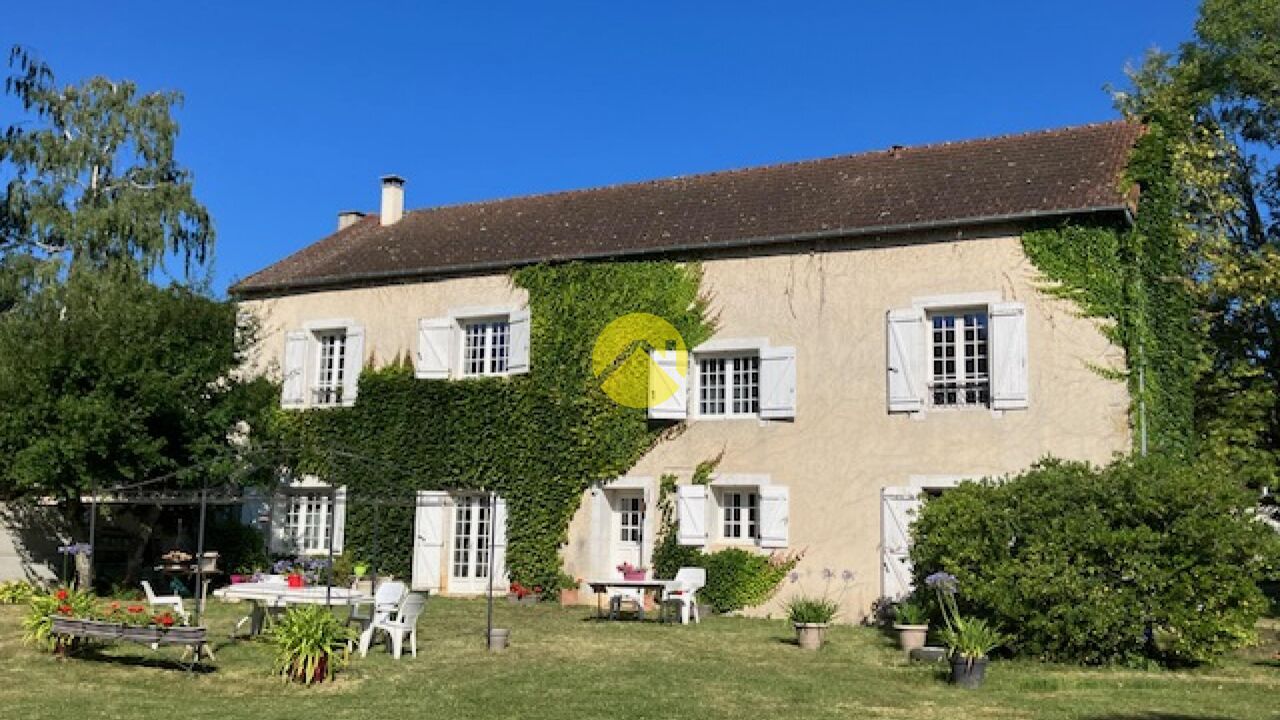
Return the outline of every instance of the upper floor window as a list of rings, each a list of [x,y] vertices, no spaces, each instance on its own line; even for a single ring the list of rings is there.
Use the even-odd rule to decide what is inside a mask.
[[[705,416],[754,416],[759,414],[760,382],[760,357],[756,354],[746,355],[703,357],[697,358],[699,414]]]
[[[312,392],[314,405],[337,405],[342,403],[347,367],[347,333],[345,329],[315,332],[318,365]]]
[[[510,354],[510,321],[506,318],[497,319],[468,321],[462,323],[464,341],[463,345],[462,374],[468,376],[503,375],[508,373]]]
[[[989,345],[988,338],[988,317],[986,311],[939,311],[929,315],[930,331],[930,369],[929,396],[933,407],[955,407],[988,406],[990,401]]]

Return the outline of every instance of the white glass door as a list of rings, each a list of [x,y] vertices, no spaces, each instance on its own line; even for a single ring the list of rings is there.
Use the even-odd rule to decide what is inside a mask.
[[[459,593],[482,593],[488,590],[488,569],[490,558],[490,525],[492,517],[488,496],[467,495],[455,498],[453,521],[452,545],[449,560],[449,591]],[[503,592],[506,588],[494,588]]]

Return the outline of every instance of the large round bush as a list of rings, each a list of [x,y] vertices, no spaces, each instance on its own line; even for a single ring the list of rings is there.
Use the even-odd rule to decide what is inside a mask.
[[[1102,469],[1085,464],[1046,459],[1017,477],[962,485],[925,504],[914,527],[912,555],[918,586],[929,573],[943,569],[959,577],[962,609],[996,622],[1014,637],[1010,647],[1017,653],[1054,660],[1089,663],[1201,663],[1252,640],[1256,621],[1266,605],[1257,585],[1276,552],[1276,533],[1253,516],[1256,497],[1213,468],[1165,459],[1124,459]]]

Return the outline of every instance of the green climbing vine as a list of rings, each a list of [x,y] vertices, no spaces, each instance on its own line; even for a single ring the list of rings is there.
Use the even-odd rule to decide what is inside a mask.
[[[649,424],[645,410],[621,406],[605,395],[592,369],[591,353],[596,337],[611,320],[630,312],[650,313],[671,322],[690,347],[708,338],[713,331],[700,290],[700,267],[667,261],[532,266],[513,272],[512,282],[528,290],[531,319],[531,372],[513,377],[441,381],[415,380],[410,364],[402,359],[361,374],[359,398],[353,407],[282,413],[281,423],[297,469],[348,487],[346,549],[355,557],[375,564],[382,571],[408,576],[412,549],[413,499],[417,490],[494,489],[506,499],[509,514],[507,564],[512,580],[529,586],[556,587],[563,582],[558,549],[567,538],[567,527],[583,493],[593,482],[610,480],[624,473],[664,436],[665,428]]]
[[[1023,237],[1024,250],[1045,278],[1053,282],[1044,291],[1075,301],[1085,315],[1109,320],[1104,332],[1126,353],[1127,369],[1119,374],[1129,384],[1135,445],[1140,442],[1144,422],[1150,451],[1188,452],[1193,443],[1194,384],[1202,351],[1193,327],[1194,302],[1186,282],[1191,270],[1177,234],[1177,189],[1172,179],[1171,156],[1159,133],[1149,133],[1140,140],[1129,166],[1129,182],[1137,184],[1141,192],[1134,226],[1129,229],[1106,225],[1068,224],[1026,232]]]

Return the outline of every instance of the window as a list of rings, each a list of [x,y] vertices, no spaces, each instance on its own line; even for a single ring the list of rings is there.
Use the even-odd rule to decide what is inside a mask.
[[[642,496],[625,496],[620,499],[620,525],[621,531],[620,540],[625,543],[641,544],[643,539],[643,529],[645,513],[644,500]]]
[[[760,356],[754,355],[701,357],[697,359],[699,413],[704,416],[754,416],[759,414]]]
[[[331,499],[326,493],[293,493],[288,496],[287,511],[283,533],[285,541],[297,552],[305,554],[328,552],[330,527]]]
[[[721,508],[723,519],[722,535],[725,540],[758,540],[758,496],[756,492],[743,490],[728,490],[721,494]]]
[[[464,342],[463,347],[462,369],[465,376],[507,375],[510,353],[510,323],[505,318],[485,321],[471,321],[463,323]]]
[[[490,521],[491,517],[489,499],[481,496],[466,496],[458,498],[455,512],[454,545],[452,563],[452,577],[459,579],[472,578],[479,579],[488,578]]]
[[[990,400],[989,346],[988,339],[988,317],[985,311],[951,311],[930,314],[930,371],[929,398],[933,407],[988,407]]]
[[[312,389],[314,405],[337,405],[342,403],[343,389],[346,378],[347,334],[345,330],[316,332],[316,338],[318,353],[318,364],[315,383]]]

